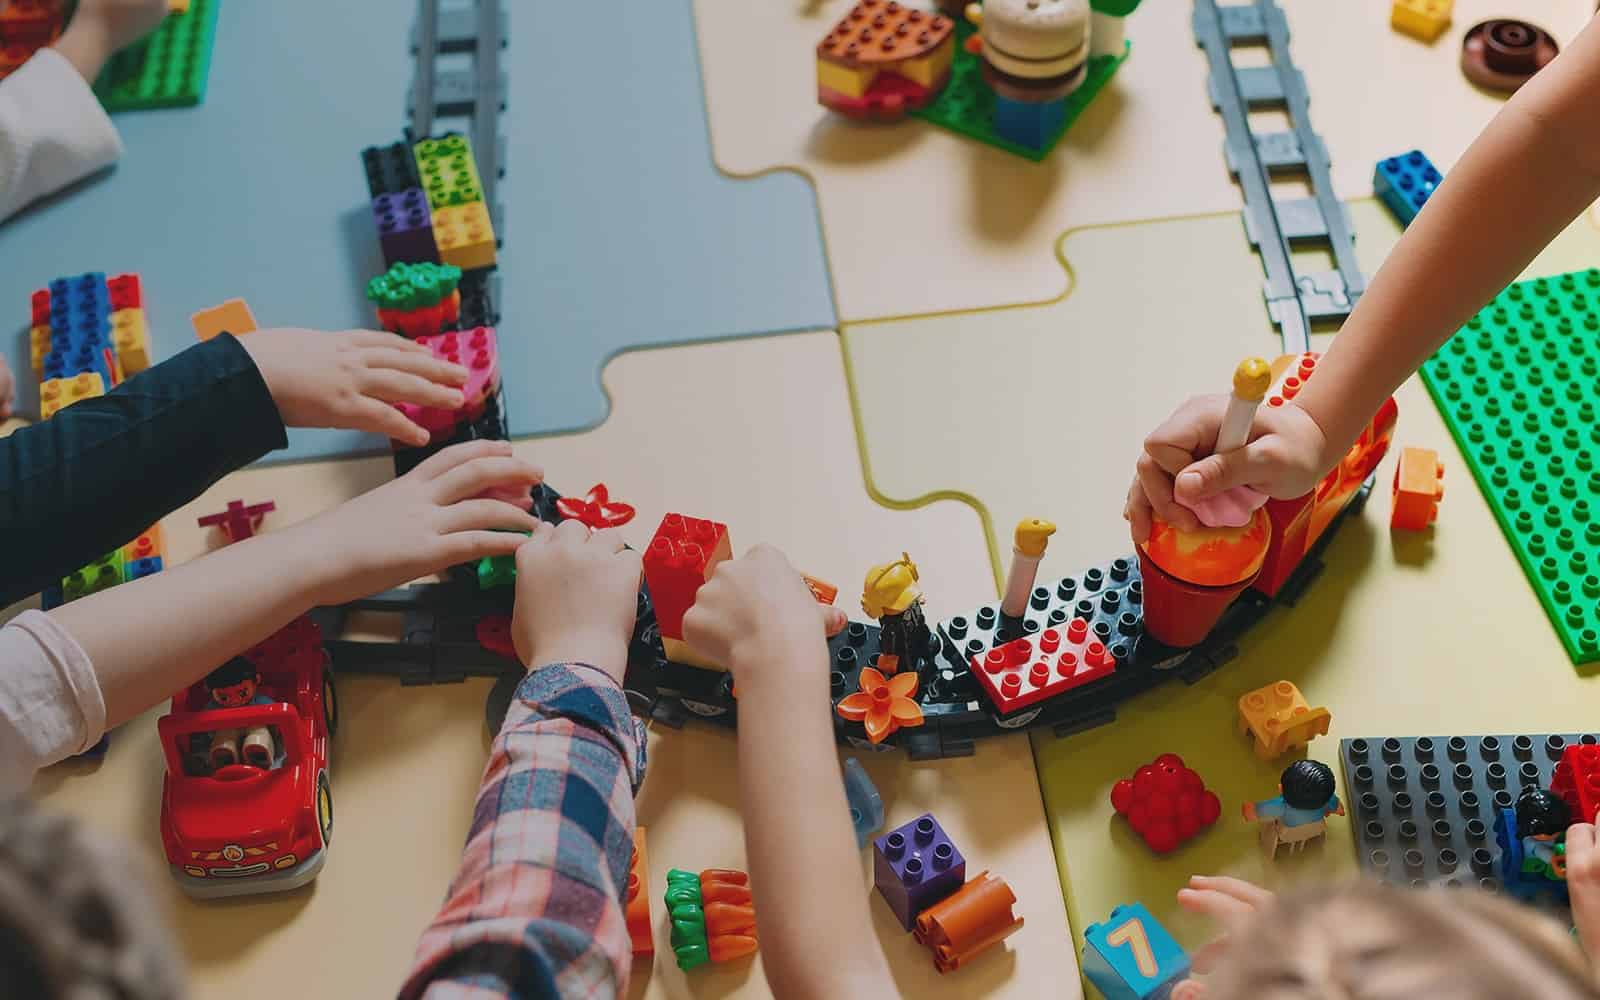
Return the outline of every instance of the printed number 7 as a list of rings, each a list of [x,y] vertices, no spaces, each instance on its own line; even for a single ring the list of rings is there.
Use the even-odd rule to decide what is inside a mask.
[[[1112,947],[1127,944],[1132,948],[1135,963],[1140,974],[1147,978],[1154,978],[1160,970],[1142,922],[1134,917],[1107,934],[1106,943]]]

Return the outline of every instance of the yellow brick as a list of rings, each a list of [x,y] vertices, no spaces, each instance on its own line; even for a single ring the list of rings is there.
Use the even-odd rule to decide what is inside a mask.
[[[202,342],[211,339],[223,332],[228,332],[236,337],[256,330],[257,326],[251,310],[243,298],[234,298],[214,307],[194,313],[190,319],[198,337]]]
[[[853,98],[863,97],[876,79],[879,71],[876,67],[852,68],[819,59],[817,65],[818,87],[827,88]]]
[[[907,61],[900,69],[901,75],[924,87],[931,88],[945,79],[951,65],[955,46],[954,34],[946,42],[924,57]]]
[[[1238,727],[1241,734],[1253,737],[1256,755],[1264,761],[1279,756],[1292,748],[1302,747],[1319,735],[1327,735],[1332,717],[1325,707],[1312,708],[1295,685],[1288,681],[1278,681],[1247,693],[1238,700]]]
[[[1450,25],[1453,11],[1453,0],[1394,0],[1391,12],[1391,28],[1428,43],[1436,41]]]
[[[48,419],[60,410],[79,401],[104,395],[105,389],[100,373],[85,373],[69,378],[45,380],[40,387],[41,419]]]
[[[481,201],[435,210],[433,214],[434,233],[442,262],[466,270],[492,266],[496,260],[495,238],[486,205]]]
[[[663,646],[667,659],[680,664],[718,672],[726,672],[727,668],[695,653],[691,649],[684,641],[667,637],[662,637]]]
[[[128,376],[137,374],[149,367],[148,335],[143,308],[128,308],[111,313],[111,338],[123,373]]]
[[[183,14],[188,12],[190,5],[190,0],[169,0],[169,13],[174,14]]]
[[[36,379],[42,378],[44,360],[50,351],[51,334],[49,326],[36,326],[30,328],[30,356],[32,366]]]

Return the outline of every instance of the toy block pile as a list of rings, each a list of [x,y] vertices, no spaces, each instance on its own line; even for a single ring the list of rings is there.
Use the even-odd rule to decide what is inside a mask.
[[[902,926],[933,954],[935,968],[942,974],[959,968],[1021,927],[1024,919],[1014,916],[1015,895],[1004,880],[985,871],[970,880],[966,879],[966,861],[931,813],[923,815],[873,841],[874,879],[876,888]]]
[[[0,0],[0,79],[3,79],[22,65],[39,49],[52,43],[60,34],[64,19],[64,0]]]
[[[95,83],[95,92],[108,112],[198,105],[205,96],[210,70],[216,21],[220,0],[181,0],[168,5],[171,12],[154,33],[112,56]]]
[[[403,142],[363,150],[362,157],[372,203],[373,218],[387,263],[445,263],[468,271],[492,267],[496,264],[496,239],[470,142],[465,136],[454,133],[422,140],[413,146]]]
[[[67,406],[103,395],[126,377],[142,372],[150,363],[150,345],[139,277],[131,273],[108,278],[104,273],[96,272],[56,280],[31,296],[30,333],[31,364],[40,383],[40,419],[49,419]],[[161,570],[163,554],[159,525],[132,542],[68,576],[44,594],[43,603],[51,607]]]

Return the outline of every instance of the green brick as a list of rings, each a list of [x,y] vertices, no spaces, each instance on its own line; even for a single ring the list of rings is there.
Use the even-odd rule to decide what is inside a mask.
[[[1600,470],[1595,465],[1600,451],[1600,270],[1594,269],[1514,284],[1499,295],[1425,363],[1420,374],[1570,658],[1577,664],[1600,661]]]
[[[69,602],[124,583],[124,569],[120,549],[62,579],[62,602]]]
[[[425,139],[415,145],[414,152],[423,188],[426,192],[431,209],[437,210],[483,200],[482,188],[471,145],[463,135],[452,133],[442,137]]]
[[[668,886],[664,898],[671,923],[670,942],[680,968],[685,971],[709,962],[709,949],[699,876],[694,872],[672,869],[667,874]]]
[[[219,0],[192,0],[187,13],[169,15],[159,28],[144,40],[120,51],[112,57],[96,82],[95,92],[108,112],[197,105],[204,99],[209,74]]]
[[[458,267],[427,262],[419,263],[400,262],[391,266],[387,272],[370,280],[366,289],[366,297],[380,309],[406,311],[431,307],[446,299],[457,290],[462,273]]]
[[[966,51],[965,42],[978,30],[963,19],[956,19],[956,47],[949,82],[932,103],[912,114],[955,132],[1037,162],[1048,156],[1063,135],[1105,86],[1128,56],[1132,44],[1125,42],[1121,55],[1102,55],[1089,60],[1084,82],[1068,97],[1062,129],[1041,150],[1017,144],[995,135],[991,125],[996,96],[982,78],[982,57]]]
[[[481,558],[477,565],[477,577],[479,588],[485,590],[514,584],[516,577],[516,564],[514,556],[493,556]]]

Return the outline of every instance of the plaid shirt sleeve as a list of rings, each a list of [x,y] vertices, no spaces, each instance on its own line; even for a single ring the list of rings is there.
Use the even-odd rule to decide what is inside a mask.
[[[442,909],[422,935],[412,969],[399,995],[403,998],[473,998],[582,996],[615,997],[625,993],[632,957],[622,902],[630,863],[635,819],[634,794],[645,770],[644,724],[632,716],[619,685],[600,669],[584,664],[553,664],[530,673],[521,684],[488,761],[461,864]]]

